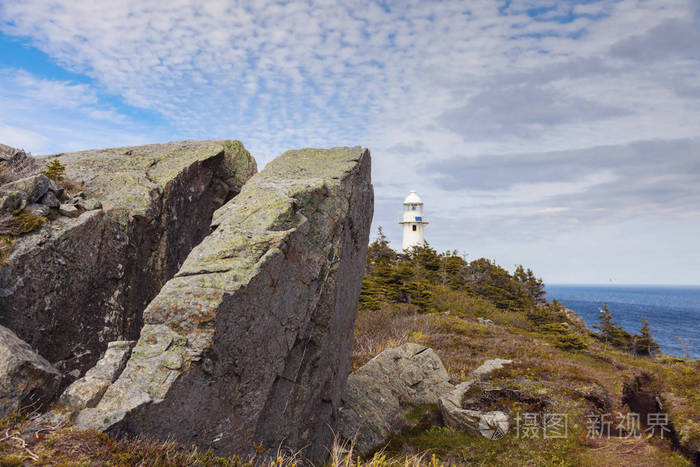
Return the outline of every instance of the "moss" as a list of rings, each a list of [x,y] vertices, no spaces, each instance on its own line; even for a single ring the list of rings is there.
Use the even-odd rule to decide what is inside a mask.
[[[0,458],[0,467],[20,467],[24,464],[25,456],[21,455],[13,454],[6,457]]]
[[[11,224],[11,231],[17,235],[31,232],[39,228],[47,221],[47,217],[43,217],[27,212],[22,212],[14,215]]]
[[[14,249],[15,241],[16,243],[16,238],[8,235],[0,235],[0,266],[4,265],[8,259]]]
[[[404,414],[404,415],[408,421],[416,425],[421,423],[430,425],[435,418],[440,416],[440,407],[436,404],[428,404],[412,408]]]

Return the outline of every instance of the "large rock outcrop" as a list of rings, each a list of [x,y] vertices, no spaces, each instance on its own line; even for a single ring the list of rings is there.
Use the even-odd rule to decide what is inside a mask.
[[[392,434],[396,434],[410,426],[404,414],[408,409],[429,404],[437,404],[440,398],[454,389],[443,364],[435,352],[431,349],[415,343],[406,343],[396,348],[388,349],[382,352],[349,376],[343,399],[343,404],[338,430],[343,437],[354,442],[354,450],[364,455],[381,446]]]
[[[60,382],[60,374],[51,364],[39,355],[25,342],[20,339],[10,330],[0,325],[0,418],[5,418],[9,413],[25,410],[39,409],[42,405],[53,398]]]
[[[45,163],[58,159],[65,167],[65,176],[90,202],[91,212],[84,206],[65,205],[76,218],[59,216],[36,231],[19,238],[10,257],[0,267],[0,324],[8,327],[62,371],[85,370],[95,363],[110,341],[136,338],[142,325],[141,313],[165,282],[174,275],[191,249],[209,233],[211,214],[240,190],[242,184],[256,172],[255,162],[239,142],[232,141],[187,141],[175,143],[85,151],[48,157],[39,160]]]
[[[175,277],[166,284],[144,312],[144,327],[123,373],[107,390],[96,407],[83,410],[75,420],[80,427],[174,439],[226,454],[251,452],[254,442],[276,451],[280,445],[304,450],[304,455],[316,460],[327,456],[351,359],[354,320],[360,291],[373,208],[369,150],[358,147],[323,150],[309,149],[285,152],[246,184],[239,195],[213,214],[212,226],[216,229],[192,251]]]

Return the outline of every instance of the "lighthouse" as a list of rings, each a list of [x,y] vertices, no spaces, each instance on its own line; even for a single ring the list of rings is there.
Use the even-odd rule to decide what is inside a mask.
[[[415,190],[411,190],[409,194],[405,199],[403,203],[403,214],[399,221],[403,228],[403,234],[402,249],[406,250],[416,246],[423,246],[425,242],[423,230],[424,226],[428,223],[423,216],[423,201],[417,194]]]

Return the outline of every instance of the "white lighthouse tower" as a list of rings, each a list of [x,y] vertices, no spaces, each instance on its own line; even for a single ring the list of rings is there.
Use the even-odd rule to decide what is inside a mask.
[[[402,249],[407,250],[414,246],[423,246],[425,242],[424,239],[423,226],[428,223],[423,216],[423,204],[422,200],[417,194],[415,190],[411,190],[409,194],[405,199],[403,205],[403,213],[399,222],[403,227],[403,234]]]

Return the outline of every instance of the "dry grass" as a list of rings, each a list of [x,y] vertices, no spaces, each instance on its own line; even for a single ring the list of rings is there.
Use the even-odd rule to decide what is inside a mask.
[[[177,443],[149,440],[144,438],[126,439],[115,441],[105,434],[92,430],[81,430],[70,427],[44,427],[39,431],[29,418],[14,415],[0,421],[0,429],[6,435],[0,435],[0,466],[45,465],[85,466],[98,465],[152,467],[177,466],[255,466],[276,467],[313,466],[311,462],[303,458],[300,453],[280,448],[273,453],[258,447],[258,453],[254,456],[243,458],[238,456],[220,457],[209,451],[201,452],[195,447],[187,448]],[[326,465],[337,467],[391,467],[395,466],[414,467],[436,467],[447,466],[435,456],[426,455],[402,456],[390,456],[382,452],[377,453],[369,459],[363,460],[354,455],[353,443],[342,442],[337,436],[329,452],[330,457]]]
[[[688,461],[677,453],[669,452],[668,448],[665,443],[654,440],[616,438],[597,438],[588,440],[588,450],[582,454],[581,459],[583,465],[611,465],[622,467],[644,467],[667,466],[686,466],[690,465]]]
[[[13,251],[16,240],[14,237],[6,235],[0,235],[0,266],[4,265],[7,260]]]
[[[610,413],[627,412],[621,401],[623,383],[644,371],[662,367],[648,358],[631,356],[584,336],[589,347],[586,352],[559,350],[552,336],[540,333],[522,314],[488,310],[481,306],[470,308],[472,300],[454,294],[442,303],[463,303],[442,313],[420,314],[410,306],[386,305],[378,311],[360,311],[356,322],[353,367],[357,368],[382,350],[407,342],[417,342],[434,349],[442,359],[453,383],[469,378],[472,371],[487,359],[506,358],[514,360],[514,364],[494,373],[485,385],[494,388],[511,388],[537,395],[547,401],[547,412],[569,414],[570,426],[578,425],[578,434],[566,443],[533,443],[526,440],[511,440],[496,446],[470,436],[435,426],[400,435],[388,445],[387,456],[408,455],[426,456],[437,451],[440,458],[460,464],[472,464],[477,459],[490,459],[483,465],[616,465],[609,462],[619,449],[622,465],[689,465],[688,461],[671,450],[669,440],[637,441],[633,444],[612,440],[603,447],[590,445],[585,438],[586,415],[604,408]],[[688,400],[697,397],[697,384],[692,394],[685,394],[681,406],[697,413],[698,403]],[[676,378],[684,380],[689,392],[691,379],[689,369],[685,378],[676,370]],[[485,317],[495,321],[496,327],[478,323],[476,317]],[[516,402],[502,408],[508,410],[523,409]]]
[[[11,159],[3,164],[0,168],[0,185],[34,175],[39,174],[39,167],[34,158],[26,152],[20,150],[15,152]]]

